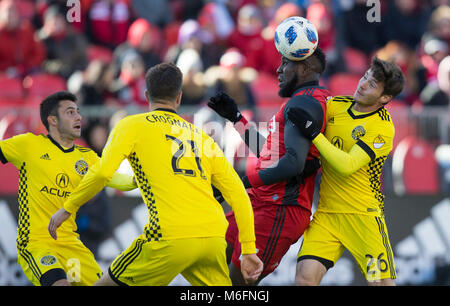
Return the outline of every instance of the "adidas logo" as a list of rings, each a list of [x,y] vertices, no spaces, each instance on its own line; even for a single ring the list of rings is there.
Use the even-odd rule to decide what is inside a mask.
[[[39,158],[42,159],[47,160],[51,160],[51,159],[48,154],[49,153],[47,153],[43,155]]]

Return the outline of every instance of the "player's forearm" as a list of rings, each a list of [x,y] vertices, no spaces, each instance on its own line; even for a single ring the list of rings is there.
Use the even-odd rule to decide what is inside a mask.
[[[256,253],[254,223],[254,218],[253,211],[250,200],[238,175],[228,163],[224,163],[227,170],[212,176],[212,183],[221,193],[226,202],[230,205],[234,213],[239,232],[239,241],[241,244],[242,254],[252,254]]]
[[[92,167],[81,181],[80,183],[71,194],[68,199],[64,204],[64,209],[68,212],[72,214],[77,212],[80,207],[87,202],[103,189],[111,178],[112,176],[107,175],[105,171],[100,168],[100,163],[98,163]]]
[[[254,125],[250,124],[245,117],[242,117],[241,120],[235,123],[234,127],[246,144],[247,146],[258,159],[266,140],[266,138],[258,132]]]
[[[109,187],[119,190],[124,191],[128,191],[133,190],[138,187],[134,179],[134,176],[128,174],[124,174],[116,172],[112,175],[112,179],[108,182],[106,186]]]
[[[321,155],[321,158],[323,158],[340,174],[344,176],[348,176],[359,170],[363,166],[370,162],[370,157],[359,145],[355,144],[348,153],[339,149],[329,142],[327,138],[323,134],[319,134],[313,141],[313,143],[319,151]]]

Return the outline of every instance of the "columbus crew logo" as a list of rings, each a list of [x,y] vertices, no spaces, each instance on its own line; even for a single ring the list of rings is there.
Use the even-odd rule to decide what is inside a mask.
[[[356,126],[352,131],[352,138],[355,140],[357,140],[365,135],[365,130],[363,126]]]
[[[57,260],[56,259],[54,256],[50,255],[47,255],[45,256],[40,259],[40,263],[43,265],[48,266],[55,264]]]
[[[87,172],[89,167],[88,166],[87,162],[83,160],[80,160],[75,163],[75,169],[77,173],[81,175],[85,175]]]

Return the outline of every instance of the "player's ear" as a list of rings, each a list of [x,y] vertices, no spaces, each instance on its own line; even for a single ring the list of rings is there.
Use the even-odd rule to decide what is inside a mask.
[[[177,96],[176,103],[176,104],[177,109],[180,105],[181,103],[182,93],[182,92],[181,89]]]
[[[149,93],[148,90],[145,90],[145,97],[147,102],[150,103]]]
[[[393,96],[391,95],[382,95],[380,98],[380,102],[382,105],[386,105],[387,104],[392,100]]]
[[[47,120],[49,124],[49,126],[56,126],[58,122],[58,120],[57,116],[53,115],[49,115],[47,118]]]

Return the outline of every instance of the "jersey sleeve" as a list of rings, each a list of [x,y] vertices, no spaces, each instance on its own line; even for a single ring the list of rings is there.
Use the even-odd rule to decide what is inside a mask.
[[[393,145],[393,140],[395,131],[392,123],[383,121],[378,124],[372,124],[366,127],[363,134],[348,152],[343,151],[337,148],[327,140],[323,134],[319,134],[313,141],[314,144],[320,152],[322,158],[325,158],[331,166],[341,174],[347,176],[355,172],[365,165],[379,157],[388,155],[392,149]]]
[[[102,158],[93,166],[72,193],[64,204],[64,207],[67,212],[72,213],[76,212],[80,207],[94,196],[105,187],[107,183],[111,181],[114,173],[120,165],[120,164],[132,151],[134,143],[134,134],[127,120],[123,118],[115,127],[111,133],[102,154]]]
[[[212,171],[211,175],[212,183],[222,194],[227,203],[231,206],[235,214],[237,224],[239,231],[239,240],[241,244],[242,254],[252,254],[256,253],[253,210],[248,195],[241,180],[238,175],[224,155],[218,146],[214,143],[214,155],[212,161]]]
[[[10,162],[16,166],[25,160],[26,149],[29,148],[28,142],[29,142],[30,133],[26,133],[28,134],[23,134],[12,137],[2,141],[0,141],[0,161],[4,164]]]
[[[352,147],[348,153],[336,147],[326,139],[324,135],[320,133],[313,141],[314,144],[321,154],[321,158],[323,158],[337,171],[342,175],[346,176],[350,175],[358,170],[362,167],[370,162],[371,156],[363,149],[357,144]]]

